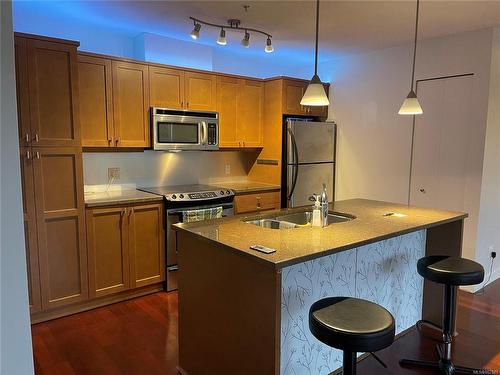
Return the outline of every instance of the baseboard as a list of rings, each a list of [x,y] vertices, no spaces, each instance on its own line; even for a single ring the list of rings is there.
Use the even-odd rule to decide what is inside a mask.
[[[474,293],[476,292],[485,286],[486,286],[492,283],[497,280],[500,276],[500,268],[499,268],[495,270],[493,270],[490,275],[490,273],[486,273],[484,279],[485,281],[489,279],[488,283],[486,285],[484,282],[480,284],[476,285],[466,286],[461,286],[460,289],[470,293]]]

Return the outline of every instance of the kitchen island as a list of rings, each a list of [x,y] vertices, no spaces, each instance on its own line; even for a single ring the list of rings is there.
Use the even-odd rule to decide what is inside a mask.
[[[282,210],[254,216],[238,216],[208,221],[175,225],[179,262],[179,371],[184,374],[327,374],[341,366],[341,352],[323,345],[310,334],[308,326],[308,309],[313,302],[327,296],[353,296],[373,301],[387,308],[395,316],[397,333],[404,332],[422,317],[440,325],[441,309],[441,288],[423,281],[416,271],[416,262],[421,256],[435,254],[460,255],[463,225],[466,214],[418,208],[383,202],[357,199],[336,202],[330,205],[330,211],[343,214],[351,220],[332,224],[325,228],[297,227],[290,229],[269,229],[245,222],[305,211],[305,209]],[[277,250],[270,255],[250,249],[251,245],[262,245]]]

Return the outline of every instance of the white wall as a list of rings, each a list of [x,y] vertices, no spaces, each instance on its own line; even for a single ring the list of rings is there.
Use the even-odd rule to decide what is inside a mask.
[[[329,117],[338,123],[337,187],[336,199],[359,197],[407,203],[412,116],[398,116],[398,109],[409,90],[411,67],[411,44],[397,47],[337,60],[322,64],[323,70],[328,64],[332,73],[332,102]],[[488,127],[485,156],[485,181],[490,187],[489,195],[481,190],[482,200],[481,208],[483,212],[476,249],[467,249],[464,255],[481,262],[486,270],[490,264],[484,250],[491,244],[498,244],[498,230],[492,228],[499,223],[493,219],[500,204],[498,196],[498,182],[500,177],[498,121],[500,117],[497,109],[491,104],[488,113],[488,101],[498,103],[498,97],[489,98],[492,34],[492,30],[488,29],[421,41],[417,47],[416,80],[420,79],[474,72],[475,78],[474,96],[480,113],[477,131],[484,133],[488,116]],[[480,186],[482,171],[475,171],[474,177]],[[493,94],[500,95],[499,82]],[[495,74],[500,75],[500,67]]]
[[[27,282],[26,261],[21,196],[21,186],[17,122],[13,35],[11,1],[0,1],[1,48],[0,103],[1,142],[0,187],[1,202],[0,235],[1,239],[0,262],[0,373],[7,375],[25,375],[33,373],[33,363],[27,288]]]
[[[135,153],[84,153],[84,185],[99,185],[108,184],[107,167],[119,167],[121,172],[120,180],[115,182],[119,184],[135,184],[139,187],[215,182],[223,179],[240,180],[245,178],[248,172],[248,158],[256,157],[256,153],[232,152],[191,152],[172,153],[157,151],[147,151]],[[230,173],[226,175],[225,166],[230,164]]]
[[[500,28],[496,28],[493,33],[491,64],[491,77],[490,81],[485,148],[483,166],[481,197],[479,216],[478,237],[476,255],[476,259],[485,267],[486,275],[488,279],[490,268],[490,251],[500,252],[500,220],[499,216],[500,210],[500,110],[499,106],[500,100]],[[500,277],[500,262],[498,256],[493,266],[491,278],[492,281]]]

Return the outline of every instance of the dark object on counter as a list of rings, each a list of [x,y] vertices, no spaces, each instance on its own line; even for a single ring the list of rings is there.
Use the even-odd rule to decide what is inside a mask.
[[[451,357],[452,349],[452,339],[455,326],[455,319],[457,292],[457,286],[464,285],[473,285],[481,283],[484,279],[484,269],[479,263],[466,259],[458,257],[440,256],[430,256],[419,259],[417,265],[417,269],[419,274],[426,279],[444,285],[444,299],[443,322],[442,327],[443,339],[442,343],[437,344],[437,349],[440,359],[437,361],[428,361],[404,359],[400,360],[400,364],[433,368],[444,374],[449,375],[456,373],[471,374],[489,373],[488,370],[455,365],[452,361]]]
[[[393,316],[385,308],[372,302],[360,299],[348,297],[330,297],[319,300],[312,305],[309,312],[309,327],[312,333],[318,340],[331,347],[343,350],[343,375],[356,375],[356,353],[378,351],[391,345],[394,340],[395,332],[395,322]]]

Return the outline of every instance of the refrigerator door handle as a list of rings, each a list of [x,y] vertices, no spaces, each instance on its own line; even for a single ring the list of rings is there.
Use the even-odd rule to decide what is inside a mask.
[[[293,149],[293,160],[292,183],[289,194],[288,195],[287,200],[290,201],[291,199],[296,186],[298,175],[298,149],[295,138],[293,132],[289,127],[288,130]]]

